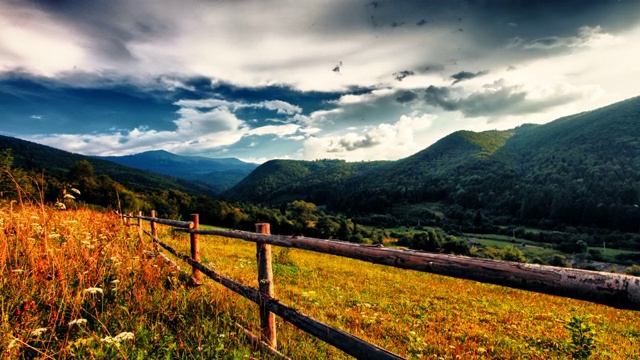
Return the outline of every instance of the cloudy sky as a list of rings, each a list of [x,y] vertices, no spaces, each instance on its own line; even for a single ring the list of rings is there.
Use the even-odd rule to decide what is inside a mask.
[[[366,1],[351,0],[139,1],[117,0],[0,0],[0,133],[87,155],[123,155],[158,149],[185,155],[238,158],[256,163],[275,158],[305,159],[334,158],[351,161],[393,160],[409,156],[456,130],[509,129],[524,123],[543,123],[564,116],[640,95],[640,0],[465,0],[388,0]]]

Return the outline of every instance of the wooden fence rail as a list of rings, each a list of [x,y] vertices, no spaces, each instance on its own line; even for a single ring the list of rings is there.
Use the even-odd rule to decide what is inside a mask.
[[[194,277],[201,273],[260,306],[261,340],[277,353],[277,340],[274,313],[300,329],[359,359],[402,359],[396,355],[345,332],[313,319],[278,301],[274,297],[270,250],[269,245],[307,250],[361,260],[373,263],[460,278],[593,302],[622,309],[640,311],[640,278],[625,275],[566,268],[430,253],[303,237],[270,235],[268,223],[256,224],[256,233],[240,231],[199,229],[197,213],[191,222],[176,221],[156,218],[153,211],[151,217],[127,215],[122,217],[137,218],[141,232],[141,220],[150,221],[151,233],[144,231],[154,242],[192,266]],[[234,238],[255,242],[259,273],[258,277],[259,289],[253,289],[223,276],[199,263],[198,248],[198,235],[214,235]],[[179,224],[177,231],[188,232],[191,238],[191,256],[180,254],[157,238],[155,223],[173,226]]]
[[[626,275],[514,262],[442,254],[428,253],[420,251],[388,248],[344,242],[311,238],[274,235],[268,236],[248,232],[219,230],[188,230],[202,235],[215,235],[236,238],[254,242],[270,244],[282,247],[290,247],[356,259],[373,263],[414,270],[515,288],[592,302],[627,310],[640,310],[640,278]]]

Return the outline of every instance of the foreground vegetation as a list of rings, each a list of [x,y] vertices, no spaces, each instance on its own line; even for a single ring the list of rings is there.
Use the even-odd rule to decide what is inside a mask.
[[[239,337],[233,324],[234,303],[221,301],[204,288],[188,290],[176,280],[180,275],[152,254],[150,245],[142,242],[127,229],[122,228],[116,215],[85,210],[57,211],[45,207],[23,206],[4,202],[0,206],[0,314],[2,318],[0,332],[0,353],[4,359],[57,359],[76,358],[89,359],[134,358],[141,359],[212,358],[231,359],[255,356],[243,337]]]
[[[3,238],[0,244],[0,315],[3,319],[0,334],[0,352],[6,358],[235,358],[266,357],[253,351],[234,326],[235,322],[254,330],[258,327],[257,306],[210,281],[195,289],[184,285],[190,270],[183,263],[181,272],[155,256],[149,240],[139,241],[135,228],[123,228],[115,215],[85,210],[55,211],[46,207],[5,203],[0,204],[0,228]],[[489,285],[397,269],[297,250],[276,249],[274,267],[277,298],[301,311],[408,358],[518,358],[541,359],[565,358],[628,359],[640,357],[640,312],[618,310],[594,304]],[[202,263],[250,286],[256,286],[255,245],[227,238],[202,237]],[[281,352],[295,358],[340,359],[344,354],[280,321],[278,333]],[[162,238],[183,253],[188,253],[187,235],[173,232],[161,227]]]

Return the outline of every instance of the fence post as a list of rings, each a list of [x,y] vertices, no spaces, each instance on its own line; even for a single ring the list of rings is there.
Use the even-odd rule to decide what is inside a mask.
[[[150,229],[152,236],[152,242],[154,247],[154,251],[158,253],[158,245],[155,240],[157,239],[157,231],[156,224],[154,220],[150,220]],[[156,214],[155,210],[151,210],[150,213],[150,217],[155,219],[156,215]]]
[[[191,257],[194,261],[198,262],[200,261],[199,250],[199,236],[195,233],[191,233],[190,236],[191,253]],[[193,268],[191,279],[191,285],[198,286],[202,284],[202,273],[194,267]],[[199,214],[191,214],[194,225],[193,230],[199,230]]]
[[[272,266],[272,256],[271,245],[258,242],[256,244],[256,254],[258,266],[258,286],[260,292],[272,298],[275,296],[274,288]],[[267,308],[260,304],[260,315],[261,337],[263,341],[270,345],[273,349],[277,349],[277,336],[276,329],[275,314],[267,310]],[[270,223],[255,223],[257,233],[270,235]]]
[[[143,214],[142,211],[138,211],[138,223],[137,221],[138,233],[140,242],[142,242],[144,241],[142,225],[142,219],[140,218],[142,215]]]

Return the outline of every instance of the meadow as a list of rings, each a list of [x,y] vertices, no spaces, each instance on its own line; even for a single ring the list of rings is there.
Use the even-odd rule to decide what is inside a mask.
[[[235,322],[254,331],[259,327],[257,306],[208,279],[200,287],[192,288],[185,285],[191,269],[179,260],[180,271],[155,255],[149,239],[139,240],[136,227],[123,227],[115,214],[85,210],[56,211],[45,207],[2,204],[0,208],[0,269],[2,276],[0,283],[0,351],[4,358],[41,358],[45,359],[90,358],[244,359],[269,357],[253,350],[234,326]],[[620,310],[586,302],[395,268],[301,250],[274,248],[274,270],[276,299],[303,312],[409,359],[561,359],[570,358],[617,359],[640,359],[640,312]],[[201,262],[224,275],[257,288],[255,244],[228,238],[200,235]],[[293,359],[344,359],[346,355],[278,319],[279,350]],[[188,236],[160,225],[160,238],[183,254],[189,253]]]

